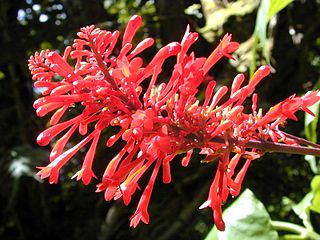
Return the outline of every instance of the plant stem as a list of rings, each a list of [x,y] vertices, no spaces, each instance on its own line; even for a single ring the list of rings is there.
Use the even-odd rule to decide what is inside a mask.
[[[264,151],[265,152],[274,152],[285,153],[303,155],[307,155],[320,156],[320,148],[311,147],[303,146],[299,146],[289,145],[281,143],[276,143],[268,141],[255,140],[251,140],[244,145],[247,147],[252,148],[256,148]]]
[[[285,153],[303,155],[307,155],[320,156],[320,148],[316,147],[299,146],[283,144],[284,143],[277,143],[269,141],[259,140],[250,140],[250,141],[243,143],[243,146],[250,148],[254,148],[264,151],[262,152],[267,152],[271,153],[272,152]],[[211,139],[211,141],[220,143],[224,143],[226,141],[221,137],[215,137]],[[228,140],[230,144],[235,145],[238,143],[236,140],[230,138]],[[238,144],[241,144],[240,140]]]
[[[317,148],[320,148],[320,145],[307,140],[296,136],[292,135],[288,133],[280,131],[284,134],[284,135],[288,137],[297,141],[298,143],[303,144]]]
[[[277,230],[285,231],[298,234],[295,239],[305,239],[316,240],[320,239],[320,235],[317,233],[311,230],[309,230],[299,225],[287,222],[279,221],[272,221],[272,226]]]

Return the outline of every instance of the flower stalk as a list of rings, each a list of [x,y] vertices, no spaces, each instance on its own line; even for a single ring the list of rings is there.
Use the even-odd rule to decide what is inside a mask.
[[[290,154],[303,155],[307,155],[320,156],[320,149],[318,145],[306,140],[303,141],[303,143],[309,145],[309,146],[292,145],[288,145],[283,143],[277,143],[269,141],[257,140],[250,140],[244,144],[245,147],[250,148],[255,148],[261,150],[262,153],[283,153]],[[215,137],[211,139],[212,142],[223,143],[224,143],[224,139],[220,137]],[[235,141],[236,140],[230,138],[228,141],[231,144],[236,145],[239,143]],[[293,136],[289,134],[288,134],[288,136]]]

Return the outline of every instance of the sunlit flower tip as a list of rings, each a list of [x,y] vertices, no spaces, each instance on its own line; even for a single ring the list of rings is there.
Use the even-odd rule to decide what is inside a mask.
[[[225,229],[225,224],[222,218],[222,211],[221,207],[219,208],[214,210],[213,214],[214,216],[214,222],[216,226],[219,231],[224,231]]]
[[[99,137],[99,135],[97,135],[95,136],[90,147],[86,154],[82,167],[71,179],[72,179],[76,177],[78,178],[75,180],[79,181],[81,179],[84,184],[87,185],[89,184],[92,178],[93,177],[97,179],[96,175],[94,173],[91,168],[96,150],[97,145]]]
[[[302,107],[307,108],[305,107],[311,106],[315,104],[320,101],[320,91],[318,90],[316,91],[309,91],[303,96],[301,98],[303,102],[302,105]]]
[[[69,107],[69,105],[64,105],[64,106],[60,108],[51,116],[50,120],[50,124],[52,125],[56,125],[60,120],[65,113]]]
[[[187,155],[184,157],[183,158],[181,162],[181,163],[183,167],[187,167],[191,159],[192,153],[193,153],[193,149],[192,149],[188,151],[187,150]]]
[[[72,125],[74,121],[66,121],[68,122],[63,122],[56,125],[52,126],[41,133],[38,136],[36,140],[39,145],[42,146],[48,145],[53,137],[54,137],[60,133],[71,125]]]
[[[92,31],[95,27],[95,25],[89,25],[91,26],[87,26],[80,28],[80,32],[77,33],[77,34],[80,38],[87,39],[88,41],[88,36],[87,34],[92,32]]]
[[[183,37],[181,42],[182,44],[186,42],[184,41],[186,41],[188,36],[189,36],[190,32],[190,26],[188,23]]]
[[[235,187],[230,190],[231,195],[233,196],[237,196],[239,195],[241,190],[241,186],[247,171],[249,167],[252,160],[250,159],[248,160],[246,160],[246,161],[241,169],[237,175],[234,181],[235,185]],[[255,159],[257,159],[256,157]]]
[[[104,191],[106,189],[110,182],[101,182],[98,184],[96,184],[96,188],[95,192],[98,192],[96,193]]]
[[[39,177],[42,179],[49,177],[49,183],[52,184],[56,184],[58,182],[59,178],[59,167],[55,167],[48,165],[49,166],[41,167],[36,167],[41,170],[35,175],[41,176]]]
[[[254,74],[251,78],[248,84],[248,88],[250,89],[250,92],[254,91],[256,85],[265,77],[270,74],[270,67],[266,65],[264,65],[260,67],[259,68]]]
[[[154,39],[152,38],[147,38],[145,39],[138,43],[138,44],[135,48],[135,49],[131,51],[129,55],[127,57],[129,61],[132,57],[133,57],[142,52],[146,49],[150,47],[154,44]]]
[[[178,62],[182,62],[181,61],[185,56],[185,55],[190,47],[198,38],[198,33],[191,33],[190,30],[190,25],[187,25],[187,27],[184,35],[182,39],[181,44],[182,48],[180,53],[178,55]]]
[[[229,58],[234,59],[234,57],[229,54],[232,53],[236,51],[240,46],[241,45],[237,42],[233,42],[231,41],[232,35],[227,33],[223,38],[220,45],[221,49],[223,55]]]
[[[162,165],[163,175],[163,183],[167,184],[171,182],[171,170],[170,165],[167,161],[167,163],[163,163]]]
[[[217,47],[210,55],[204,65],[203,68],[205,74],[210,70],[213,65],[217,62],[224,56],[228,57],[229,58],[234,59],[230,54],[238,49],[240,45],[238,42],[231,42],[231,34],[226,34],[223,38],[220,43]]]
[[[147,211],[140,210],[136,212],[130,219],[130,226],[136,228],[137,226],[140,222],[141,221],[145,223],[146,224],[150,223],[149,222],[149,215]]]
[[[150,71],[148,68],[148,66],[151,67],[157,66],[155,65],[161,66],[166,59],[172,56],[176,55],[180,52],[181,48],[181,47],[180,43],[176,42],[172,42],[161,48],[156,54],[152,60],[149,64],[146,69]]]
[[[45,146],[49,144],[52,138],[50,134],[46,134],[46,132],[43,132],[39,134],[36,140],[38,144],[38,145],[43,146]]]
[[[46,115],[48,113],[58,108],[64,107],[67,104],[59,102],[58,102],[56,102],[45,104],[37,108],[36,111],[38,117],[42,117]],[[68,106],[69,106],[68,102],[67,105]]]
[[[224,121],[218,125],[216,129],[212,132],[210,134],[211,137],[214,137],[221,134],[226,130],[230,128],[233,124],[233,122],[229,119],[228,119]]]
[[[126,151],[124,150],[122,150],[111,160],[107,166],[103,175],[103,181],[108,181],[115,172],[122,158]]]
[[[56,96],[64,94],[68,92],[74,88],[75,87],[71,84],[65,83],[67,84],[61,85],[59,85],[51,90],[50,95],[51,96]]]
[[[104,199],[107,201],[109,201],[113,199],[118,189],[120,183],[116,182],[112,182],[106,187],[104,194]]]
[[[227,93],[228,89],[226,86],[222,86],[214,95],[211,102],[209,107],[209,111],[210,111],[215,108],[215,107],[224,95]]]
[[[242,112],[244,110],[244,106],[240,105],[238,106],[236,106],[231,109],[231,110],[228,114],[228,119],[231,120],[235,120],[237,118],[238,114]]]
[[[240,73],[238,74],[237,74],[232,83],[231,90],[230,96],[231,95],[232,95],[237,91],[239,90],[241,86],[245,79],[245,78],[244,74]]]
[[[50,153],[49,159],[51,163],[55,159],[62,154],[63,150],[67,144],[70,138],[77,128],[78,126],[79,125],[75,124],[60,138],[56,141]]]
[[[81,169],[75,174],[70,178],[72,179],[76,178],[77,181],[82,180],[82,182],[85,184],[83,185],[88,185],[91,181],[91,180],[93,176],[96,180],[97,178],[97,177],[94,173],[90,168],[83,168]]]
[[[259,94],[254,93],[252,96],[252,111],[255,115],[257,109],[258,95]]]
[[[51,64],[50,66],[51,70],[59,74],[64,77],[66,77],[70,74],[73,74],[73,70],[71,66],[56,52],[54,50],[47,55],[47,59],[49,60]]]
[[[107,140],[106,145],[108,147],[109,147],[113,146],[116,141],[118,141],[123,134],[126,129],[122,129],[124,130],[119,131],[117,134],[113,135]]]
[[[123,37],[122,46],[123,46],[127,43],[131,43],[132,40],[137,30],[141,27],[142,23],[142,18],[140,16],[136,15],[135,15],[133,16],[132,16],[127,24]]]
[[[125,191],[122,191],[122,196],[123,204],[127,206],[130,204],[132,197],[133,193],[134,194],[136,190],[137,189],[141,190],[140,189],[139,185],[137,183],[133,183],[135,184],[131,184],[133,185],[129,187],[131,188]],[[121,196],[117,198],[116,195],[114,199],[116,200],[121,197]],[[121,192],[120,190],[119,192]]]
[[[63,153],[53,160],[47,167],[47,168],[51,168],[50,176],[49,179],[50,183],[57,183],[60,169],[83,147],[87,142],[91,140],[92,136],[88,135],[90,136],[88,136],[76,145]],[[43,169],[42,168],[39,172],[40,175],[42,175],[42,173],[46,173],[42,177],[47,176],[47,171],[43,171]]]
[[[205,94],[205,99],[203,105],[204,109],[207,106],[211,98],[214,91],[215,85],[216,87],[216,82],[213,80],[209,82],[206,89]]]
[[[47,167],[37,167],[37,169],[41,170],[37,173],[35,174],[39,176],[40,176],[41,180],[42,179],[49,177],[52,169],[53,168],[49,167],[45,166]]]

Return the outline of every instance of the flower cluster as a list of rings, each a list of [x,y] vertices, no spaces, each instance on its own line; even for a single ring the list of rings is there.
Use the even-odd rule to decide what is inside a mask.
[[[225,229],[221,207],[229,195],[236,196],[240,193],[242,181],[251,162],[263,155],[266,150],[257,143],[262,142],[282,143],[284,145],[302,145],[293,137],[283,132],[279,128],[288,118],[296,119],[294,113],[300,109],[313,114],[308,108],[320,100],[319,92],[309,92],[302,97],[292,96],[268,110],[265,114],[257,106],[258,95],[254,92],[257,84],[271,72],[268,66],[261,66],[246,84],[244,74],[239,74],[234,78],[230,91],[225,85],[215,90],[216,81],[210,80],[205,89],[205,98],[200,101],[196,96],[210,69],[223,57],[232,58],[231,54],[238,49],[239,43],[231,41],[231,34],[226,34],[217,47],[208,58],[195,56],[189,49],[197,39],[198,34],[190,31],[188,26],[181,42],[173,42],[161,48],[150,62],[146,62],[138,55],[154,44],[153,38],[147,38],[134,46],[132,39],[142,23],[141,16],[132,16],[123,34],[119,53],[114,51],[120,35],[118,31],[110,32],[91,26],[82,28],[73,44],[65,49],[63,56],[54,51],[45,50],[30,57],[29,68],[35,81],[34,87],[42,89],[42,96],[33,103],[39,118],[53,111],[50,121],[51,126],[40,134],[37,139],[38,144],[43,146],[53,142],[53,146],[50,156],[50,162],[47,166],[39,167],[38,175],[42,178],[49,178],[50,183],[58,183],[60,169],[81,149],[87,145],[87,150],[81,168],[73,177],[87,185],[95,175],[92,169],[96,149],[103,130],[110,126],[117,126],[121,130],[107,140],[106,145],[110,147],[122,139],[126,144],[117,155],[109,161],[97,187],[98,193],[103,191],[106,201],[122,198],[126,205],[130,203],[132,195],[139,188],[138,182],[145,172],[153,168],[149,182],[144,189],[130,225],[136,227],[140,221],[149,223],[148,206],[155,181],[160,170],[162,171],[162,181],[168,184],[171,180],[170,164],[178,154],[185,154],[182,160],[183,167],[188,165],[194,150],[198,148],[204,156],[203,162],[218,161],[218,167],[206,202],[199,208],[208,207],[212,208],[215,224],[219,230]],[[168,80],[161,83],[158,77],[167,58],[175,58],[176,62]],[[76,131],[83,136],[82,140],[70,148],[67,144]],[[251,95],[252,109],[245,109],[244,102]],[[75,110],[75,114],[71,117],[66,113]]]

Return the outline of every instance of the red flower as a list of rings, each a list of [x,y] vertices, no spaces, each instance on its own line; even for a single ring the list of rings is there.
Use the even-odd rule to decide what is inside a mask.
[[[133,16],[129,22],[122,38],[121,51],[117,54],[113,52],[119,37],[119,31],[111,32],[90,26],[82,28],[72,46],[67,47],[62,57],[56,52],[48,50],[37,53],[29,59],[29,67],[35,81],[35,87],[43,89],[41,98],[35,101],[34,107],[40,118],[52,111],[51,126],[40,134],[37,139],[39,145],[43,146],[53,142],[53,147],[50,156],[50,163],[38,172],[41,178],[49,177],[50,183],[58,183],[60,169],[81,149],[90,143],[81,168],[73,177],[87,185],[95,175],[92,169],[96,148],[102,131],[109,126],[119,126],[120,131],[108,139],[106,145],[110,147],[121,138],[126,144],[120,152],[109,161],[97,189],[98,192],[103,191],[106,200],[122,198],[126,205],[130,203],[132,195],[139,188],[138,183],[142,175],[153,167],[152,175],[142,194],[136,211],[131,218],[131,226],[136,227],[140,221],[149,223],[148,206],[154,183],[161,167],[163,174],[163,183],[171,182],[171,172],[170,165],[176,154],[187,153],[181,162],[184,167],[189,165],[194,148],[201,149],[200,153],[205,155],[203,162],[209,162],[218,159],[218,168],[210,189],[208,199],[201,207],[211,207],[217,228],[223,231],[222,206],[230,195],[237,196],[241,189],[241,185],[250,163],[261,156],[270,149],[270,142],[283,142],[289,145],[298,146],[304,144],[293,136],[286,134],[279,129],[288,118],[296,119],[294,113],[299,110],[313,113],[307,108],[320,101],[319,92],[309,92],[303,97],[292,96],[273,107],[264,116],[257,103],[258,96],[255,92],[256,85],[271,72],[268,66],[261,66],[246,85],[243,73],[237,75],[233,81],[229,96],[225,102],[221,101],[229,91],[225,85],[214,92],[216,83],[212,79],[208,82],[205,93],[205,98],[202,104],[196,97],[200,85],[209,79],[207,74],[214,64],[223,57],[234,58],[230,55],[239,47],[239,43],[231,41],[231,34],[225,35],[216,49],[206,58],[197,58],[193,52],[189,54],[189,49],[199,36],[187,29],[181,43],[174,42],[162,47],[149,63],[145,63],[138,55],[153,44],[153,38],[144,39],[134,49],[132,40],[142,21],[139,16]],[[158,78],[165,60],[170,57],[176,57],[176,63],[168,81],[160,84]],[[77,130],[84,138],[70,149],[68,143]],[[243,102],[252,94],[252,113],[245,112]],[[75,110],[78,115],[69,118],[67,112]],[[149,82],[147,88],[143,89],[142,84],[145,80]],[[241,158],[246,159],[240,168],[236,168],[240,163]],[[76,63],[73,67],[69,62],[70,58]]]

